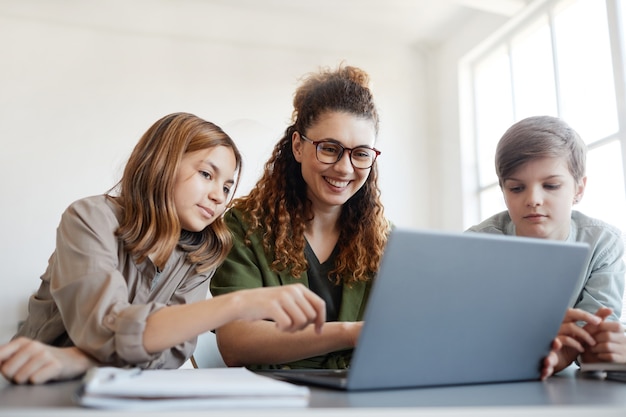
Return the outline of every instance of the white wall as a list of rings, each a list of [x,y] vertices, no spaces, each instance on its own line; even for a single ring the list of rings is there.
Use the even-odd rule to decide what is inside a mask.
[[[468,94],[464,90],[472,87],[463,81],[459,60],[479,43],[503,25],[507,21],[504,17],[497,15],[485,15],[478,18],[467,21],[449,41],[431,50],[424,59],[427,64],[426,83],[430,88],[427,98],[431,102],[429,118],[427,145],[431,163],[430,169],[432,186],[429,225],[434,228],[453,230],[464,230],[482,220],[479,215],[476,194],[475,161],[473,143],[466,141],[472,137],[471,125],[462,119],[460,98]]]
[[[437,68],[449,67],[455,58],[447,54],[439,63],[436,49],[428,53],[409,47],[391,45],[337,49],[336,45],[309,50],[255,44],[255,39],[233,41],[178,32],[165,24],[162,31],[144,28],[145,22],[137,27],[103,25],[96,15],[91,22],[71,22],[76,2],[20,2],[0,1],[0,193],[3,202],[0,220],[0,330],[0,343],[10,339],[19,320],[25,318],[27,297],[38,287],[40,277],[54,248],[55,230],[61,213],[70,202],[81,197],[105,192],[117,181],[129,151],[149,125],[169,112],[187,111],[217,123],[231,133],[242,149],[245,165],[241,193],[250,188],[276,140],[288,124],[291,111],[291,101],[299,76],[323,66],[336,66],[341,60],[369,71],[382,119],[378,145],[383,153],[379,160],[383,197],[388,217],[400,226],[446,228],[460,228],[462,216],[459,189],[458,146],[454,117],[439,119],[439,111],[452,112],[456,91],[444,91],[447,97],[440,102],[427,94],[440,94],[442,89],[428,85],[434,80],[440,83]],[[134,2],[127,2],[127,15],[143,15]],[[442,75],[455,78],[454,70],[447,69]]]

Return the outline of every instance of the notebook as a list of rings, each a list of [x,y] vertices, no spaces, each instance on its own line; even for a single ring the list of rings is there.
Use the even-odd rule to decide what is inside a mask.
[[[585,244],[549,240],[474,233],[456,233],[396,228],[392,231],[365,311],[364,324],[348,370],[279,370],[268,372],[274,377],[292,382],[317,385],[347,390],[365,390],[535,380],[540,378],[541,363],[549,351],[568,306],[573,304],[578,294],[574,294],[577,283],[583,279],[590,250]]]
[[[74,401],[84,407],[108,409],[127,409],[139,411],[153,411],[195,409],[208,410],[235,407],[239,408],[286,407],[306,407],[309,401],[309,389],[260,376],[245,368],[162,369],[151,369],[143,370],[135,368],[94,367],[88,371],[84,377],[81,385],[74,395]]]

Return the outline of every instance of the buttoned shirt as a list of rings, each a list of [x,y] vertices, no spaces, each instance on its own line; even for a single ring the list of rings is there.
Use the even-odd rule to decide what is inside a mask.
[[[197,339],[189,340],[160,353],[148,353],[143,346],[143,334],[148,316],[167,305],[182,304],[203,300],[207,297],[209,280],[215,270],[197,273],[194,264],[187,261],[186,252],[179,247],[174,250],[162,271],[158,270],[149,258],[140,263],[126,250],[124,244],[116,235],[121,214],[119,207],[106,196],[100,195],[79,200],[70,205],[63,214],[57,230],[56,247],[41,278],[39,289],[29,299],[29,315],[15,336],[24,336],[57,346],[76,346],[103,364],[114,366],[134,365],[145,368],[178,368],[192,355]]]

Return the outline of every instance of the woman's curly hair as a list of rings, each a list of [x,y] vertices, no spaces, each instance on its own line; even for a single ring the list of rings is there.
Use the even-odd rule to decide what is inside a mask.
[[[372,121],[377,134],[379,119],[372,94],[368,86],[369,78],[365,72],[355,67],[341,66],[336,70],[324,69],[305,78],[295,94],[293,104],[292,124],[287,128],[282,138],[276,145],[270,158],[264,166],[264,173],[254,188],[247,196],[237,199],[232,205],[244,212],[249,226],[247,237],[261,228],[264,232],[263,239],[265,253],[275,256],[271,266],[276,272],[289,267],[291,275],[298,278],[307,269],[308,265],[304,254],[305,240],[304,234],[306,223],[312,219],[311,204],[307,197],[307,186],[302,176],[300,164],[295,159],[292,149],[292,136],[295,131],[304,132],[326,112],[344,112]],[[377,183],[378,175],[376,163],[374,164],[365,183],[360,190],[345,203],[339,219],[340,232],[336,262],[331,274],[337,282],[351,283],[368,280],[377,272],[389,231],[389,224],[385,217]]]

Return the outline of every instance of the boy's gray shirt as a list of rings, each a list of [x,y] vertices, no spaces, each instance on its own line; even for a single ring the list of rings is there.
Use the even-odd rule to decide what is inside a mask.
[[[602,221],[573,210],[571,216],[570,233],[567,239],[568,242],[580,242],[588,244],[591,249],[591,255],[586,272],[581,278],[571,299],[570,306],[584,310],[593,314],[601,307],[607,307],[612,309],[613,313],[610,318],[618,321],[622,312],[622,305],[624,293],[624,284],[626,268],[624,262],[624,243],[623,236],[620,230]],[[515,236],[515,226],[510,217],[508,211],[503,211],[468,229],[468,232],[488,233]]]

